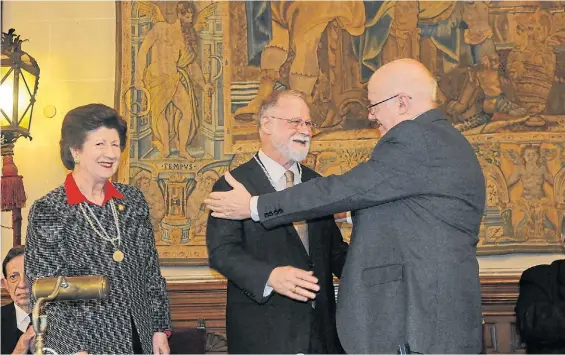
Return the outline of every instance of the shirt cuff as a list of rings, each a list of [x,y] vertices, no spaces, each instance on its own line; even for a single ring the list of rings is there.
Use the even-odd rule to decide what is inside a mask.
[[[349,211],[346,212],[346,217],[344,218],[340,218],[335,220],[336,223],[344,223],[353,224],[351,214],[351,212]]]
[[[271,286],[267,285],[265,285],[265,288],[263,293],[263,297],[267,297],[272,293],[273,289]]]
[[[250,200],[250,209],[251,217],[255,222],[259,222],[260,220],[257,207],[258,203],[258,196],[252,196]]]

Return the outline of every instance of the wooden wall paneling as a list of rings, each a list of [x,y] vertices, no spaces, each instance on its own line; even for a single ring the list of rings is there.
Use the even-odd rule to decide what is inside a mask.
[[[483,346],[485,352],[494,354],[525,353],[525,346],[521,341],[517,331],[515,313],[514,308],[517,300],[519,289],[519,276],[481,276],[483,316]]]
[[[226,280],[190,283],[169,283],[168,288],[173,324],[173,332],[175,326],[196,327],[200,318],[205,320],[208,336],[207,353],[226,353],[225,324],[226,290]],[[482,292],[484,349],[487,354],[498,354],[525,353],[525,348],[517,332],[514,309],[517,300],[519,288],[519,276],[492,276],[481,276],[481,284]],[[10,300],[6,290],[1,290],[2,304],[7,304]]]
[[[186,326],[196,326],[198,319],[204,319],[206,323],[206,330],[221,334],[225,334],[226,281],[212,281],[214,282],[190,283],[168,283],[168,289],[172,315],[173,328],[175,324]]]

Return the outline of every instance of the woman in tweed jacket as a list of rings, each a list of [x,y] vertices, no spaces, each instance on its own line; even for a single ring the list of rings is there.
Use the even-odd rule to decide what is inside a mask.
[[[89,104],[70,111],[64,118],[60,144],[62,161],[71,172],[63,184],[34,203],[29,214],[25,260],[25,270],[31,285],[37,278],[59,276],[105,275],[110,282],[109,298],[102,300],[51,302],[44,307],[44,313],[48,315],[48,326],[45,337],[45,346],[59,353],[144,353],[169,354],[167,335],[170,331],[170,312],[165,280],[161,275],[147,203],[139,190],[131,186],[108,181],[117,170],[121,153],[126,145],[127,124],[114,109],[100,104]]]

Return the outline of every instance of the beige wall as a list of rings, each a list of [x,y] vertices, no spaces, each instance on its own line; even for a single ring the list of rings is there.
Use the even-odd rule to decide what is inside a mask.
[[[66,171],[59,158],[60,127],[65,113],[76,106],[92,102],[99,102],[113,106],[114,99],[115,55],[115,4],[109,1],[85,2],[4,1],[2,19],[2,32],[14,27],[21,38],[30,39],[21,46],[36,59],[41,69],[37,100],[31,128],[32,142],[22,139],[17,140],[15,151],[15,161],[24,180],[25,187],[28,198],[27,207],[23,209],[23,234],[25,235],[29,208],[34,201],[64,181]],[[2,257],[12,245],[11,231],[2,227]],[[46,118],[42,113],[44,106],[52,105],[58,110],[54,118]],[[9,212],[2,212],[2,226],[11,226],[11,216]]]
[[[35,200],[63,182],[66,172],[59,159],[58,143],[62,118],[68,110],[82,104],[98,102],[113,106],[114,100],[115,65],[115,3],[110,1],[98,1],[90,2],[78,1],[58,2],[4,1],[2,31],[14,27],[21,36],[31,41],[24,43],[24,49],[36,58],[41,68],[41,74],[36,111],[32,125],[33,142],[21,139],[16,144],[15,159],[25,183],[29,206]],[[485,257],[480,258],[481,271],[487,273],[519,273],[526,267],[541,263],[547,263],[564,255],[521,255]],[[163,273],[171,281],[195,280],[213,278],[208,268],[163,267]],[[2,228],[2,258],[12,245],[11,231]],[[46,105],[56,106],[57,114],[52,118],[43,117],[42,111]],[[11,226],[10,213],[2,212],[2,226]],[[25,232],[29,207],[22,210],[24,218],[23,226]]]

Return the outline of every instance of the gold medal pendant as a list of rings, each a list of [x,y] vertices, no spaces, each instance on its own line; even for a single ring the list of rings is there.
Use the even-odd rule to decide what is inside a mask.
[[[113,260],[117,262],[122,262],[124,259],[124,253],[121,251],[120,250],[116,250],[113,254]]]

